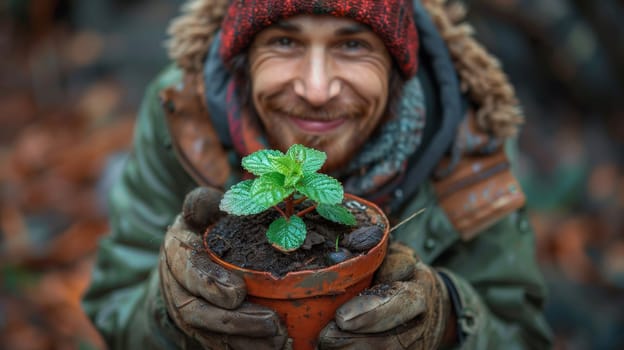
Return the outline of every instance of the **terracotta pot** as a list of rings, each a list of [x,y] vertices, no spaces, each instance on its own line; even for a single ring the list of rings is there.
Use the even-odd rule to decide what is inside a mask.
[[[287,273],[284,277],[277,277],[268,272],[245,269],[224,261],[211,251],[207,250],[212,260],[243,277],[246,283],[248,300],[274,309],[280,316],[287,326],[289,335],[293,340],[294,350],[315,349],[319,332],[333,319],[337,308],[366,288],[370,286],[375,270],[380,266],[386,254],[389,235],[389,223],[387,218],[381,210],[374,204],[353,195],[345,194],[345,201],[356,201],[365,206],[368,213],[386,228],[380,242],[367,253],[344,261],[338,264],[323,269],[305,270]]]

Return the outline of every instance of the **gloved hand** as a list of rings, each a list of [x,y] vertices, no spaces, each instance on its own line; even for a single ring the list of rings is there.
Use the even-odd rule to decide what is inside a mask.
[[[265,307],[245,301],[246,289],[243,279],[212,262],[203,248],[201,235],[204,229],[216,220],[220,215],[218,205],[223,193],[212,188],[200,187],[187,195],[182,214],[168,230],[161,248],[159,267],[162,294],[169,314],[178,328],[208,349],[282,349],[287,345],[288,337],[286,329],[275,312]]]
[[[435,270],[415,258],[413,250],[405,245],[397,242],[390,244],[388,254],[376,274],[373,286],[341,306],[336,312],[334,320],[320,332],[319,341],[319,349],[422,349],[426,350],[439,348],[445,333],[451,306],[445,285]]]

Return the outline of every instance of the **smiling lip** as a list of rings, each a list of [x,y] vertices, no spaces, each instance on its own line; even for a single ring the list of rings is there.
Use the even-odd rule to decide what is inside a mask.
[[[307,120],[292,117],[290,118],[295,125],[304,131],[310,133],[325,133],[333,130],[337,128],[344,123],[346,119],[342,118],[334,120],[327,121],[323,121]]]

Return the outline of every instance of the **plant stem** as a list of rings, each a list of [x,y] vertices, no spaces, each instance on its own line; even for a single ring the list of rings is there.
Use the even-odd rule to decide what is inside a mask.
[[[316,205],[313,205],[297,213],[297,216],[302,217],[306,214],[312,211],[316,208]]]
[[[293,199],[293,195],[291,194],[284,200],[286,204],[286,214],[288,215],[287,218],[291,218],[289,217],[292,216],[294,211]]]
[[[276,205],[273,207],[279,212],[281,216],[285,218],[287,221],[290,217],[291,216],[287,216],[285,212],[280,208]]]
[[[295,206],[302,203],[303,202],[308,198],[305,196],[303,196],[295,200],[293,200],[293,205]]]

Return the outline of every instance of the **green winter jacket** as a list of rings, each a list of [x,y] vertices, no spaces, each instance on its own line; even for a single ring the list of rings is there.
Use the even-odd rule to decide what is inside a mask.
[[[160,294],[157,267],[160,247],[167,227],[180,211],[185,194],[198,185],[184,168],[174,149],[159,94],[164,88],[181,84],[184,72],[173,66],[163,72],[147,90],[138,116],[132,149],[121,176],[110,192],[110,232],[100,243],[90,287],[83,301],[84,309],[103,336],[111,349],[158,349],[199,348],[198,344],[177,330],[168,316]],[[426,206],[426,211],[397,230],[393,237],[412,246],[423,261],[439,269],[450,283],[462,341],[461,349],[546,349],[551,347],[551,333],[543,315],[545,286],[535,258],[535,238],[525,212],[521,209],[506,215],[468,239],[463,239],[439,203],[432,181],[426,179],[419,181],[415,194],[394,216],[402,218]],[[449,90],[441,76],[428,77],[421,76],[426,93],[427,122],[438,120],[441,107],[435,92]],[[446,51],[429,22],[420,18],[417,22],[422,45],[426,52]],[[421,149],[436,141],[435,137],[428,137],[426,128]],[[420,57],[423,63],[431,61],[434,68],[443,64],[431,57]]]
[[[157,265],[159,250],[166,228],[180,211],[185,194],[197,186],[196,182],[187,174],[177,158],[172,146],[158,94],[162,89],[181,81],[182,72],[173,68],[166,71],[149,87],[138,116],[133,147],[121,177],[110,192],[110,234],[101,241],[90,288],[84,299],[83,307],[112,349],[135,349],[139,348],[172,349],[185,344],[193,348],[193,341],[184,337],[169,320],[162,300],[159,295]],[[414,248],[423,261],[441,269],[449,276],[457,290],[459,298],[458,326],[465,335],[463,349],[544,349],[550,346],[551,334],[542,314],[545,294],[544,282],[536,263],[534,234],[523,210],[512,213],[467,242],[462,241],[443,210],[435,205],[435,194],[429,181],[420,186],[417,195],[404,210],[403,217],[425,206],[426,212],[400,228],[395,234],[395,238],[405,242]]]

